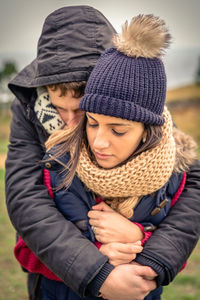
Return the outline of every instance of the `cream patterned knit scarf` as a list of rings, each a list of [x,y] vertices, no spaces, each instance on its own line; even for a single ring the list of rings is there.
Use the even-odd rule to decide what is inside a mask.
[[[47,133],[51,135],[53,133],[63,128],[65,125],[59,114],[55,108],[53,106],[50,100],[49,94],[46,88],[47,87],[38,87],[37,90],[38,97],[35,102],[34,109],[35,112],[38,119],[44,128],[47,132]]]
[[[171,116],[166,107],[165,108],[163,114],[165,121],[163,128],[163,136],[159,145],[152,149],[145,151],[121,166],[111,169],[103,169],[92,162],[88,154],[86,147],[84,145],[81,152],[77,169],[78,176],[87,187],[96,194],[108,200],[111,207],[119,212],[123,215],[129,218],[133,215],[134,209],[142,196],[150,194],[161,188],[169,179],[172,173],[174,167],[175,161],[176,147],[172,132],[173,126]]]

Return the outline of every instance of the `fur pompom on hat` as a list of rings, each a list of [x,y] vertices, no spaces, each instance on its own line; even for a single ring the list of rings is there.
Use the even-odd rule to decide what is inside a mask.
[[[134,57],[159,58],[165,53],[165,49],[170,45],[171,36],[168,32],[164,21],[152,15],[139,15],[131,20],[129,25],[127,21],[122,28],[122,33],[117,35],[113,38],[114,44],[117,50],[123,53],[128,56]]]
[[[155,125],[162,125],[166,121],[162,115],[164,107],[166,95],[166,76],[164,66],[161,57],[164,53],[165,49],[169,46],[171,37],[165,25],[165,22],[159,18],[152,15],[139,15],[131,20],[130,24],[126,22],[120,35],[116,35],[113,39],[114,43],[114,47],[106,50],[101,56],[91,74],[85,89],[85,94],[82,98],[80,104],[80,109],[90,112],[107,115],[129,120]]]

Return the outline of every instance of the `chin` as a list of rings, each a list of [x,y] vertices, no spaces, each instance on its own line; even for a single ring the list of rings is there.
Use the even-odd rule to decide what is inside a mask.
[[[116,163],[112,163],[110,162],[109,164],[109,162],[97,160],[98,165],[102,168],[106,169],[110,169],[114,168],[117,164]]]

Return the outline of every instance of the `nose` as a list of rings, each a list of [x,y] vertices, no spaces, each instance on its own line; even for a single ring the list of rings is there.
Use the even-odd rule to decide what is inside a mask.
[[[95,150],[99,150],[104,149],[109,147],[110,143],[105,131],[99,128],[97,131],[97,133],[95,137],[93,146]]]
[[[67,121],[67,125],[70,129],[71,128],[77,125],[79,121],[79,120],[74,112],[68,112]]]

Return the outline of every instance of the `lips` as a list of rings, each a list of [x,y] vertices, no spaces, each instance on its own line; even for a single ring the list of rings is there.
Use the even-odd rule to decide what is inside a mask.
[[[111,157],[111,155],[101,153],[97,152],[94,152],[96,158],[101,159],[107,159]]]

